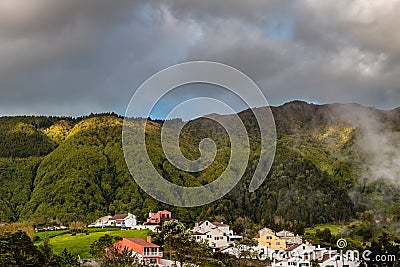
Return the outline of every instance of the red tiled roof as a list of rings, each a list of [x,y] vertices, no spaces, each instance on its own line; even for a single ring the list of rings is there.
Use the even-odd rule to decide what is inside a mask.
[[[112,220],[118,220],[126,218],[128,215],[129,214],[117,214],[113,216],[109,219]]]
[[[143,247],[146,247],[159,248],[159,246],[155,244],[151,243],[148,242],[140,238],[123,238],[126,239]]]
[[[253,237],[256,238],[260,238],[260,233],[258,233]]]

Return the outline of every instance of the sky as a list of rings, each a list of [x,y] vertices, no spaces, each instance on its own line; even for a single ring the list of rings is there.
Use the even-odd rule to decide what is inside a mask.
[[[215,61],[229,65],[243,72],[256,82],[266,97],[270,105],[278,105],[297,99],[315,103],[354,102],[383,109],[391,109],[400,106],[400,15],[400,0],[371,1],[367,0],[293,0],[224,0],[220,1],[210,0],[195,1],[181,0],[56,0],[1,0],[0,8],[0,115],[58,115],[77,116],[91,113],[112,112],[123,114],[132,96],[141,83],[158,71],[175,64],[197,60]],[[166,96],[153,115],[161,117],[176,104],[194,96],[217,95],[221,99],[230,99],[230,95],[211,87],[187,86],[186,91]]]

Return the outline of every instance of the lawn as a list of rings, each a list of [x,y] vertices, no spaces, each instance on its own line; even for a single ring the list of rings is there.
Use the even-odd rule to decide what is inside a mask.
[[[323,230],[326,228],[327,228],[331,231],[332,235],[337,235],[342,228],[346,226],[342,224],[320,224],[322,225],[318,225],[312,228],[309,228],[305,229],[305,232],[308,233],[313,234],[315,233],[317,229],[322,230]]]
[[[103,231],[97,229],[92,232],[90,228],[88,236],[84,233],[80,233],[75,236],[71,236],[71,234],[65,232],[56,234],[56,232],[62,232],[60,231],[47,231],[47,238],[50,238],[49,242],[53,249],[56,254],[60,253],[66,248],[67,250],[75,255],[79,255],[83,259],[92,258],[89,252],[90,244],[96,240],[100,237],[106,234],[114,236],[127,237],[139,237],[145,239],[152,232],[148,230],[130,230],[108,229],[102,229]],[[53,234],[53,237],[49,237],[50,233]],[[40,231],[40,237],[44,236]],[[42,243],[42,241],[35,244],[38,245]]]
[[[57,230],[53,231],[44,231],[35,233],[35,236],[37,236],[42,240],[46,238],[52,238],[59,235],[62,235],[68,232],[68,230]]]

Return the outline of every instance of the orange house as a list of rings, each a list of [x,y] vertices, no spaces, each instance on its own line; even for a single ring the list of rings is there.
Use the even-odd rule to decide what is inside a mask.
[[[151,237],[148,237],[146,241],[140,238],[124,238],[120,241],[115,244],[115,245],[121,253],[125,249],[136,252],[136,254],[140,260],[145,262],[149,264],[161,264],[162,253],[159,246],[151,243]]]

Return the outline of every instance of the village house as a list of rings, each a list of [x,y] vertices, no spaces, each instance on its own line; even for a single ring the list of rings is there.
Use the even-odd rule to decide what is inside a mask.
[[[349,256],[345,254],[343,255],[337,254],[331,255],[333,254],[325,253],[321,259],[318,259],[319,266],[322,267],[357,267],[360,265],[360,261],[358,259],[354,259],[347,257]]]
[[[281,239],[285,240],[288,245],[297,244],[302,244],[303,242],[302,237],[298,235],[296,235],[292,232],[284,230],[283,231],[277,232],[276,235],[278,237]]]
[[[196,223],[194,229],[193,227],[193,232],[202,233],[208,232],[213,229],[218,229],[225,233],[226,234],[228,243],[230,244],[236,241],[239,241],[243,239],[243,237],[239,235],[235,235],[231,229],[230,231],[230,228],[228,224],[224,224],[224,222],[216,222],[218,221],[212,222],[211,222],[207,220],[205,221],[201,221],[198,223]]]
[[[275,258],[272,264],[272,267],[283,267],[298,266],[307,267],[311,266],[311,261],[316,260],[320,267],[358,267],[360,263],[357,258],[353,258],[348,255],[341,255],[335,250],[323,248],[319,246],[315,246],[308,242],[307,242],[303,244],[295,244],[286,249],[285,253],[281,253],[279,259]]]
[[[322,256],[326,249],[314,246],[311,243],[308,242],[301,244],[294,244],[289,247],[285,250],[286,253],[282,256],[289,258],[299,258],[307,260],[312,259],[316,259]]]
[[[164,211],[159,211],[156,213],[154,213],[150,212],[146,222],[143,224],[161,224],[166,221],[171,220],[172,220],[172,214],[171,212],[167,210],[162,210]]]
[[[161,264],[162,253],[159,246],[151,243],[151,237],[147,237],[147,241],[140,238],[124,238],[120,241],[118,241],[115,245],[119,252],[121,252],[125,249],[132,252],[132,254],[137,256],[141,262],[145,262],[147,264]]]
[[[256,239],[259,245],[264,246],[270,249],[276,250],[277,251],[281,250],[285,250],[287,246],[286,242],[287,241],[276,236],[274,231],[268,228],[262,228],[257,234],[254,238]]]
[[[110,215],[106,216],[104,216],[100,218],[99,218],[94,222],[88,225],[88,227],[102,227],[113,226],[109,224],[109,221],[112,216]]]
[[[104,216],[98,219],[94,222],[91,224],[87,226],[89,227],[113,227],[130,228],[136,225],[137,225],[136,216],[130,213],[126,213],[128,214],[117,214],[113,216]]]
[[[217,249],[221,249],[225,248],[229,246],[228,238],[225,232],[217,228],[213,228],[209,230],[207,230],[204,232],[193,232],[193,237],[198,241],[206,241],[208,244],[210,248]]]

